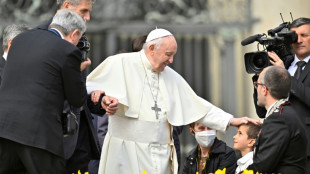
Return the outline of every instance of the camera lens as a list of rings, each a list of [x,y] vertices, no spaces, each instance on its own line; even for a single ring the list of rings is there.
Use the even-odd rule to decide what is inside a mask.
[[[267,63],[268,59],[267,60],[264,54],[255,54],[257,55],[253,56],[253,65],[257,68],[264,68],[268,62]]]
[[[269,58],[267,52],[263,51],[259,51],[261,52],[256,52],[246,53],[244,57],[245,61],[246,72],[247,71],[249,73],[258,73],[262,71],[265,67],[269,66]]]

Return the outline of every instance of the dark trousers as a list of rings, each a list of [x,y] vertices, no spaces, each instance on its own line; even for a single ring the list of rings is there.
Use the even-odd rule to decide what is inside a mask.
[[[33,174],[63,174],[65,170],[65,160],[61,157],[53,154],[45,150],[25,145],[11,141],[7,139],[0,138],[0,174],[26,174],[24,173]]]
[[[98,174],[99,164],[99,160],[91,160],[88,165],[89,173],[90,174]],[[94,114],[92,114],[93,119],[92,120],[93,125],[96,132],[98,133],[98,118],[103,118]],[[99,135],[97,134],[98,135],[98,139],[99,139]],[[101,146],[100,149],[101,151]],[[100,145],[100,142],[99,143]]]
[[[90,133],[87,126],[85,115],[83,115],[81,114],[80,120],[80,124],[78,138],[76,148],[73,154],[66,162],[66,172],[67,174],[78,173],[79,170],[82,174],[85,174],[83,173],[88,172],[88,164],[91,159],[89,154],[91,153],[90,151],[91,147],[89,139]]]
[[[307,156],[307,163],[306,170],[306,174],[310,174],[310,156]]]

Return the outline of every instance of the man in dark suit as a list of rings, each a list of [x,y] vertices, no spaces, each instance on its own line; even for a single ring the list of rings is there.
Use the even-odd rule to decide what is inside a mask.
[[[88,165],[90,160],[93,159],[99,160],[101,150],[97,134],[92,122],[93,116],[92,118],[91,112],[98,114],[101,116],[105,113],[100,104],[101,100],[98,102],[100,95],[105,93],[102,91],[98,91],[97,94],[96,99],[91,98],[95,96],[93,95],[88,96],[88,100],[84,103],[82,111],[78,108],[71,107],[73,111],[76,115],[78,119],[79,123],[79,128],[78,132],[73,135],[64,138],[64,147],[66,163],[66,169],[68,174],[77,173],[79,171],[83,173],[88,172]],[[63,9],[69,9],[80,15],[84,20],[89,21],[90,19],[90,13],[92,9],[92,5],[96,0],[57,0],[58,10]],[[46,23],[38,26],[35,28],[43,29],[47,29],[51,21],[51,20]],[[68,112],[69,108],[70,108],[66,101],[64,109],[64,112]],[[82,78],[86,80],[86,72],[85,69],[82,73]],[[93,100],[94,100],[97,105],[94,105]],[[92,104],[91,108],[87,108]],[[97,164],[94,168],[98,168]]]
[[[76,107],[81,107],[86,99],[87,93],[85,83],[82,79],[81,71],[90,65],[90,60],[82,62],[80,50],[75,46],[86,29],[85,21],[77,14],[69,10],[60,10],[54,17],[49,30],[32,30],[23,33],[14,38],[8,56],[8,61],[3,76],[2,84],[0,88],[0,174],[15,173],[29,173],[33,174],[56,173],[60,174],[64,173],[65,164],[63,146],[63,133],[61,120],[61,116],[63,108],[64,99],[67,99],[70,104]]]
[[[3,31],[3,49],[4,53],[2,58],[0,58],[0,85],[2,78],[1,77],[3,73],[7,57],[8,52],[11,45],[11,43],[14,37],[15,37],[19,34],[25,31],[29,30],[29,28],[27,25],[23,24],[12,24],[7,26],[6,26]]]
[[[302,122],[306,129],[308,142],[310,142],[310,80],[310,66],[309,62],[310,56],[310,18],[299,18],[294,20],[290,26],[290,30],[292,30],[296,32],[298,36],[297,42],[292,44],[293,49],[295,53],[295,56],[288,60],[284,62],[278,57],[276,53],[272,52],[268,52],[269,56],[271,59],[271,64],[278,66],[284,67],[288,70],[292,77],[292,85],[290,93],[289,100],[292,106],[298,114],[298,116]],[[307,150],[307,173],[310,173],[310,143],[308,143]],[[265,108],[256,107],[257,114],[263,118],[266,112]],[[302,65],[298,74],[298,64]]]
[[[253,162],[254,163],[247,168],[254,170],[254,173],[258,172],[261,173],[304,174],[306,173],[306,166],[307,156],[306,152],[307,148],[307,143],[306,132],[298,116],[298,114],[293,107],[290,102],[287,102],[287,98],[291,87],[291,77],[288,71],[284,68],[277,66],[269,66],[263,70],[260,74],[257,82],[255,82],[255,87],[257,90],[257,105],[265,108],[267,111],[264,122],[255,144]]]

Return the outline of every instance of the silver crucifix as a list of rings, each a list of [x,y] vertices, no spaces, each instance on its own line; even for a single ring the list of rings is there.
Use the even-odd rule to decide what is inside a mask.
[[[155,111],[156,117],[157,120],[158,118],[158,112],[161,111],[161,107],[160,109],[157,105],[157,103],[156,101],[154,107],[151,107],[151,109]]]

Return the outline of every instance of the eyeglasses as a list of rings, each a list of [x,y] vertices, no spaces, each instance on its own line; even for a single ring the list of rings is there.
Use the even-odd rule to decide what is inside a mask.
[[[253,84],[255,89],[259,88],[258,87],[258,85],[260,85],[264,86],[266,85],[261,83],[255,82]]]

